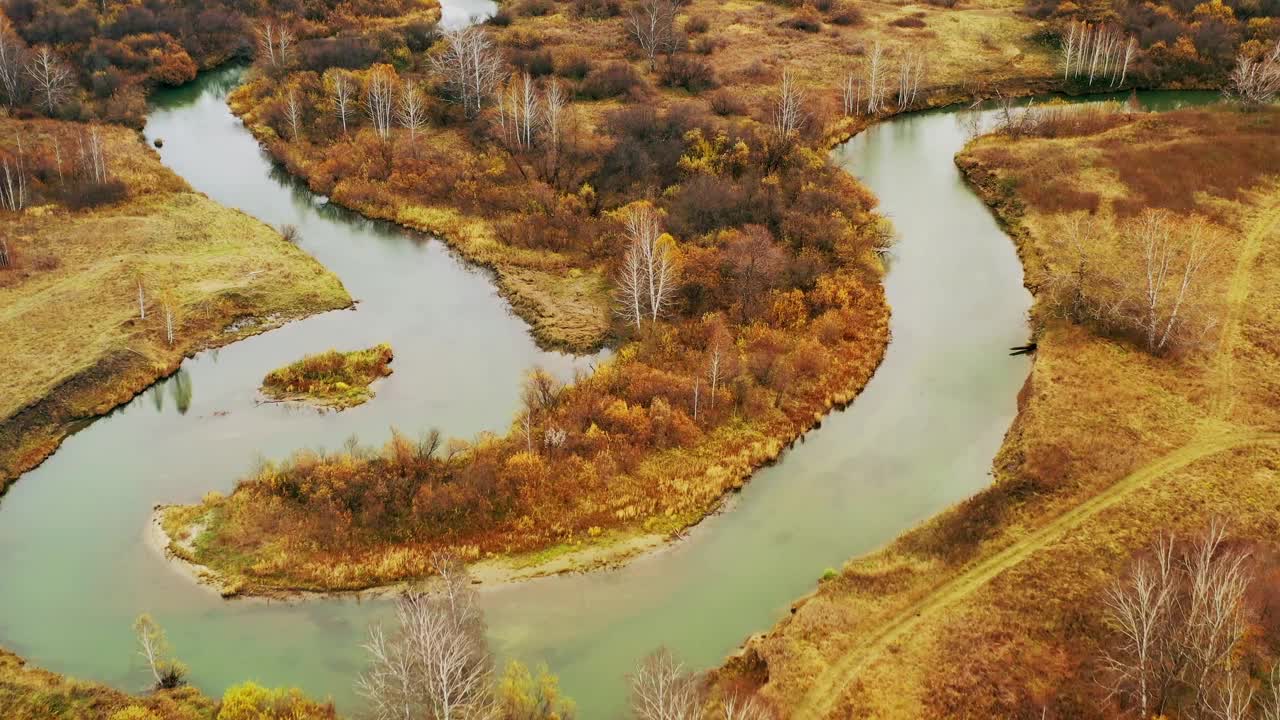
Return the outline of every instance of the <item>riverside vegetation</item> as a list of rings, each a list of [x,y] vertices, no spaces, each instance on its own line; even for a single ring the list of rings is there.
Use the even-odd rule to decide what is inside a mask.
[[[369,385],[378,379],[391,374],[390,364],[394,354],[387,343],[363,350],[341,352],[334,350],[307,356],[296,362],[273,371],[264,378],[262,389],[264,395],[277,401],[297,401],[340,410],[362,404],[374,396]]]
[[[251,591],[282,587],[354,588],[427,574],[429,550],[450,545],[468,557],[552,547],[637,531],[671,533],[691,523],[830,408],[848,401],[874,369],[886,339],[877,250],[888,236],[867,193],[821,158],[827,144],[881,115],[1000,89],[1020,92],[1059,81],[1055,46],[1074,46],[1079,31],[1110,58],[1140,26],[1109,5],[1033,7],[1051,22],[1031,23],[1014,5],[983,3],[960,7],[825,3],[795,7],[763,4],[526,2],[496,15],[483,30],[438,36],[433,6],[383,12],[349,5],[225,10],[229,52],[188,50],[210,18],[156,4],[106,9],[80,3],[11,2],[16,31],[0,26],[0,42],[21,54],[35,84],[0,86],[11,111],[137,121],[141,88],[191,74],[176,46],[203,65],[258,49],[258,72],[232,102],[273,155],[317,190],[369,215],[444,234],[465,256],[495,268],[500,286],[544,343],[579,349],[613,341],[623,347],[612,363],[567,389],[535,371],[511,433],[467,443],[395,436],[385,449],[301,456],[254,474],[231,496],[172,513],[166,523],[176,538],[190,522],[208,523],[194,554]],[[1198,83],[1223,67],[1199,62],[1215,50],[1258,55],[1276,31],[1272,6],[1212,4],[1157,12],[1151,25],[1173,30],[1180,64],[1159,60],[1170,44],[1141,37],[1141,51],[1107,71],[1101,85]],[[647,678],[697,703],[702,692],[661,652],[636,673],[640,699]],[[1067,67],[1065,86],[1088,90],[1090,80]],[[1128,338],[1134,333],[1132,318],[1100,330]],[[483,85],[469,85],[458,69],[482,70]],[[782,670],[763,698],[781,698]],[[723,708],[733,718],[739,695],[731,691]],[[773,46],[779,60],[760,59],[762,42]],[[750,690],[757,682],[749,672],[734,681]]]
[[[23,174],[24,182],[6,185],[0,196],[17,207],[0,211],[0,356],[13,371],[0,384],[0,489],[50,454],[77,422],[101,415],[177,369],[183,357],[205,348],[216,347],[314,313],[347,306],[352,302],[336,277],[264,224],[208,200],[167,169],[134,133],[121,127],[0,118],[0,165]]]
[[[1112,717],[1122,713],[1179,717],[1262,717],[1271,695],[1270,668],[1277,658],[1274,482],[1280,457],[1276,296],[1280,231],[1280,111],[1221,108],[1152,115],[1049,107],[972,142],[956,159],[963,172],[1006,225],[1018,246],[1034,296],[1035,365],[1019,400],[1019,414],[995,463],[991,488],[832,575],[778,627],[753,641],[718,674],[721,689],[751,688],[792,717]],[[1206,648],[1175,614],[1201,607],[1183,596],[1181,575],[1154,582],[1149,548],[1174,558],[1188,546],[1211,560],[1198,587],[1220,589],[1223,635],[1202,634],[1225,654],[1207,666],[1187,659]],[[1132,657],[1124,610],[1140,579],[1169,598],[1167,615],[1148,618],[1161,634],[1173,674],[1161,675]],[[1138,692],[1144,671],[1160,679],[1160,691]],[[1165,532],[1175,541],[1156,545]]]
[[[399,434],[381,451],[354,447],[331,454],[306,453],[256,470],[230,494],[166,512],[175,552],[212,570],[231,591],[359,589],[422,575],[431,549],[458,547],[470,560],[607,543],[640,533],[672,535],[700,519],[751,472],[863,385],[881,356],[886,327],[877,256],[889,233],[866,192],[822,157],[828,144],[878,116],[984,90],[960,77],[980,63],[1003,64],[988,80],[1023,92],[1028,75],[1047,83],[1063,60],[1068,88],[1117,87],[1174,73],[1152,50],[1064,20],[1038,26],[1006,8],[928,9],[920,22],[868,21],[853,6],[724,8],[711,3],[680,6],[657,1],[629,7],[532,1],[505,9],[482,25],[444,32],[425,52],[368,61],[312,62],[278,50],[264,34],[255,71],[230,101],[274,157],[317,192],[368,215],[439,233],[465,256],[495,269],[498,284],[544,343],[573,348],[592,347],[608,338],[622,350],[595,373],[564,389],[535,372],[520,415],[507,435],[444,443],[434,432],[417,442]],[[911,33],[932,21],[956,24],[933,51],[925,51]],[[964,29],[996,22],[1001,41],[979,42]],[[784,49],[772,63],[752,54],[763,37]],[[1081,71],[1080,47],[1093,59]]]

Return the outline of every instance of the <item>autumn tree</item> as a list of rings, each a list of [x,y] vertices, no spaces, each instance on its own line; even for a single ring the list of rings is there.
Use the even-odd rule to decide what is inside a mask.
[[[1244,602],[1250,579],[1246,564],[1249,555],[1228,545],[1224,526],[1216,521],[1200,536],[1181,548],[1170,538],[1161,539],[1147,556],[1139,557],[1127,574],[1107,591],[1104,611],[1116,637],[1103,655],[1104,681],[1110,695],[1146,717],[1162,714],[1178,704],[1188,705],[1194,716],[1245,718],[1250,711],[1252,694],[1246,671],[1240,665],[1240,650],[1247,631]]]
[[[866,78],[865,82],[866,92],[866,111],[868,115],[875,115],[881,111],[883,99],[888,83],[888,62],[883,48],[878,40],[873,45],[867,56],[864,67]]]
[[[152,674],[156,688],[173,688],[182,685],[187,671],[184,665],[170,657],[170,649],[163,630],[148,614],[142,614],[136,619],[133,628],[138,640],[139,652]]]
[[[912,108],[918,99],[920,87],[927,70],[927,53],[920,49],[909,49],[903,53],[899,60],[897,100],[896,105],[899,110],[906,110]]]
[[[397,119],[401,126],[409,131],[411,144],[416,141],[416,135],[426,126],[426,103],[422,92],[413,83],[407,83],[401,92],[397,106]]]
[[[1091,86],[1099,79],[1109,79],[1111,88],[1124,84],[1130,64],[1137,56],[1137,40],[1124,35],[1116,28],[1109,25],[1091,24],[1082,21],[1069,23],[1067,35],[1062,39],[1061,50],[1065,79],[1075,78]]]
[[[1132,246],[1137,246],[1142,254],[1142,272],[1141,292],[1133,319],[1145,338],[1147,349],[1152,352],[1161,352],[1167,348],[1171,340],[1175,341],[1200,330],[1206,320],[1190,318],[1189,306],[1200,274],[1207,261],[1213,258],[1219,249],[1206,224],[1197,220],[1175,226],[1174,219],[1166,211],[1148,210],[1127,225],[1124,234]]]
[[[366,648],[370,657],[370,668],[357,681],[357,690],[369,701],[372,714],[378,720],[467,720],[490,717],[495,707],[492,657],[485,635],[485,622],[472,581],[460,561],[454,556],[439,553],[432,560],[438,577],[432,587],[405,591],[395,603],[398,629],[390,635],[379,625],[372,626]]]
[[[702,680],[697,674],[687,671],[666,648],[660,648],[647,656],[630,676],[631,699],[630,703],[633,717],[637,720],[701,720],[705,693]]]
[[[293,33],[284,23],[264,22],[255,29],[257,40],[259,59],[269,68],[275,72],[289,67],[293,61],[295,49],[295,38]]]
[[[1102,241],[1104,232],[1093,215],[1077,213],[1063,217],[1052,232],[1065,258],[1051,267],[1045,284],[1047,307],[1076,322],[1094,325],[1104,331],[1137,335],[1145,349],[1156,354],[1191,345],[1213,328],[1217,319],[1203,296],[1203,274],[1221,251],[1217,231],[1201,218],[1180,219],[1163,210],[1148,210],[1124,224],[1119,232],[1123,247],[1131,253],[1120,262],[1100,257],[1097,247]]]
[[[669,312],[675,299],[679,271],[674,238],[662,232],[658,212],[649,203],[637,203],[628,209],[623,217],[624,230],[627,246],[618,280],[619,290],[619,314],[629,320],[638,330],[643,319],[655,321]]]
[[[808,113],[806,109],[806,96],[789,71],[784,71],[777,95],[774,100],[771,115],[767,165],[771,169],[783,161],[797,141],[808,120]]]
[[[27,170],[21,135],[17,137],[16,151],[11,154],[0,159],[0,207],[11,212],[18,212],[25,208],[29,199],[28,190]]]
[[[26,95],[27,79],[25,70],[27,62],[27,48],[6,17],[0,12],[0,98],[11,108],[23,101]]]
[[[291,87],[286,92],[284,104],[284,114],[289,126],[291,140],[296,142],[300,137],[303,117],[302,116],[302,107],[295,88]]]
[[[107,162],[105,148],[99,128],[95,126],[82,133],[78,141],[82,176],[93,182],[100,184],[106,182],[108,178]]]
[[[1235,66],[1229,77],[1226,93],[1247,109],[1255,109],[1263,107],[1273,102],[1280,93],[1280,40],[1273,49],[1260,58],[1255,58],[1243,53],[1237,58]]]
[[[324,73],[324,83],[332,102],[334,110],[339,119],[344,136],[348,131],[348,122],[355,112],[357,86],[349,72],[343,69],[333,68]]]
[[[532,454],[534,448],[534,439],[536,432],[538,417],[548,414],[556,404],[561,388],[559,381],[542,367],[535,367],[526,374],[522,387],[521,396],[523,407],[518,421],[526,442],[526,450]],[[552,442],[551,445],[556,446],[563,443]]]
[[[32,53],[25,66],[26,72],[39,105],[51,117],[70,95],[72,87],[72,71],[53,50],[46,46],[41,46]]]
[[[380,139],[389,139],[395,112],[395,88],[398,82],[395,70],[390,65],[380,64],[372,67],[366,79],[364,109]]]
[[[788,257],[786,251],[776,243],[768,229],[757,225],[747,225],[725,245],[725,259],[730,275],[741,322],[745,323],[759,315],[765,293],[776,284],[785,270]]]
[[[677,38],[675,27],[676,5],[670,0],[640,0],[632,8],[627,19],[627,30],[646,57],[651,71],[656,69],[656,58],[661,53],[668,53],[674,51]]]
[[[500,140],[512,154],[532,149],[541,124],[542,104],[532,78],[527,71],[514,78],[497,95],[497,122]]]
[[[494,133],[499,143],[512,157],[522,177],[528,177],[524,164],[528,160],[538,171],[541,179],[550,183],[555,183],[561,168],[562,146],[568,97],[562,85],[554,78],[545,83],[540,91],[529,73],[524,72],[508,81],[497,93],[494,120]]]
[[[723,720],[772,720],[773,714],[762,704],[753,697],[741,695],[733,695],[724,700],[722,706]]]
[[[545,665],[538,668],[536,676],[520,662],[512,661],[508,665],[497,687],[497,700],[493,720],[571,720],[574,716],[574,704],[561,693],[557,678]]]
[[[501,85],[507,75],[500,51],[483,28],[473,25],[448,31],[444,36],[445,48],[443,52],[432,57],[431,62],[436,72],[444,79],[446,88],[452,100],[462,106],[467,118],[476,117]]]

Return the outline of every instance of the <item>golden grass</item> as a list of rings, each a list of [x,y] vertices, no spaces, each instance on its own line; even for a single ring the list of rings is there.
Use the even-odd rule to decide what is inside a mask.
[[[786,28],[783,23],[806,10],[799,6],[744,0],[696,0],[682,5],[678,25],[695,16],[708,19],[709,31],[689,38],[696,43],[707,37],[720,46],[705,58],[714,66],[720,82],[749,104],[758,104],[775,94],[783,69],[789,70],[806,89],[838,106],[838,90],[846,72],[857,70],[877,41],[891,59],[910,50],[928,50],[929,68],[922,88],[934,97],[930,104],[944,104],[1001,86],[1041,85],[1057,78],[1057,60],[1049,48],[1032,40],[1045,25],[1022,14],[1023,3],[1013,0],[974,0],[950,9],[928,4],[863,1],[845,3],[863,14],[862,22],[844,27],[824,17],[818,33]],[[521,33],[537,37],[550,52],[586,47],[594,63],[635,59],[623,18],[600,20],[575,20],[562,5],[559,12],[541,17],[520,17],[505,33]],[[616,103],[578,103],[590,125]],[[895,18],[917,16],[926,23],[923,29],[904,29],[889,25]],[[663,90],[660,102],[691,99],[684,91]]]
[[[264,378],[262,390],[265,395],[277,401],[297,401],[340,410],[362,404],[375,395],[369,386],[376,380],[391,374],[390,364],[393,357],[392,348],[385,343],[363,350],[341,352],[334,350],[307,356],[291,364],[273,371]]]
[[[129,720],[199,720],[215,718],[215,703],[192,687],[161,691],[143,697],[130,695],[97,683],[82,682],[27,665],[21,658],[0,648],[0,714],[7,720],[115,720],[120,717]]]
[[[1224,196],[1197,195],[1195,209],[1212,215],[1227,234],[1226,259],[1209,276],[1224,319],[1220,342],[1199,352],[1176,358],[1154,358],[1125,341],[1106,339],[1048,314],[1039,304],[1033,317],[1039,344],[1032,373],[1021,395],[1019,414],[995,462],[995,481],[989,489],[906,534],[881,551],[852,561],[770,633],[749,643],[742,656],[720,671],[721,687],[763,683],[762,696],[792,718],[1042,717],[1055,718],[1108,717],[1114,714],[1094,681],[1099,644],[1108,636],[1101,612],[1102,591],[1131,559],[1161,532],[1195,533],[1215,517],[1227,518],[1235,536],[1272,544],[1280,509],[1275,489],[1280,443],[1276,377],[1280,377],[1280,328],[1273,309],[1280,305],[1280,191],[1275,178],[1262,176]],[[1053,139],[979,138],[957,160],[1009,228],[1027,265],[1027,281],[1034,290],[1046,267],[1063,261],[1062,250],[1048,233],[1056,211],[1043,211],[1001,178],[1045,173],[1101,195],[1103,219],[1137,190],[1109,165],[1124,155],[1174,140],[1206,122],[1204,112],[1183,112],[1141,119],[1093,137]],[[1230,145],[1274,118],[1215,113],[1209,116],[1217,136]],[[1190,156],[1165,169],[1170,184],[1184,183],[1206,164],[1216,162],[1213,143],[1187,146]],[[1252,159],[1265,168],[1270,158]]]
[[[0,378],[0,488],[51,453],[74,422],[103,414],[177,368],[183,357],[202,349],[219,346],[307,315],[349,305],[351,301],[338,279],[263,223],[191,191],[182,180],[165,168],[134,132],[121,128],[101,127],[112,173],[131,190],[128,201],[78,213],[47,205],[4,217],[2,232],[18,261],[15,268],[0,269],[0,363],[10,370]],[[31,137],[77,132],[72,125],[50,121],[24,121],[33,125],[20,130]],[[0,120],[0,139],[18,136],[18,120]],[[140,279],[146,295],[147,319],[139,319],[137,292]],[[172,310],[175,339],[168,344],[164,308]]]

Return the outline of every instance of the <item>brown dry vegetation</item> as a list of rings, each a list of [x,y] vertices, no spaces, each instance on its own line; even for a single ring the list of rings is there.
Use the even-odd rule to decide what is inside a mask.
[[[1007,225],[1024,260],[1028,285],[1038,294],[1033,320],[1039,345],[1033,371],[1019,399],[1020,412],[993,467],[997,478],[990,488],[869,556],[853,560],[771,632],[755,639],[719,673],[721,688],[754,687],[787,718],[871,717],[1046,718],[1114,717],[1120,712],[1097,683],[1101,649],[1113,641],[1102,611],[1105,588],[1163,531],[1192,537],[1216,518],[1226,519],[1238,543],[1258,543],[1260,556],[1270,556],[1280,514],[1274,482],[1280,469],[1280,360],[1277,282],[1280,277],[1280,190],[1277,186],[1276,110],[1255,117],[1222,109],[1124,118],[1119,126],[1079,136],[1017,139],[991,135],[973,142],[957,159],[963,170]],[[1159,166],[1159,177],[1174,188],[1201,186],[1191,199],[1197,212],[1211,217],[1226,237],[1222,259],[1207,272],[1207,290],[1220,314],[1219,331],[1206,346],[1155,358],[1125,338],[1106,337],[1049,312],[1039,287],[1050,271],[1072,259],[1061,241],[1062,203],[1039,182],[1096,197],[1098,219],[1105,227],[1131,209],[1130,197],[1148,197],[1184,213],[1186,195],[1147,186],[1146,175],[1128,171],[1169,145],[1181,147],[1176,161]],[[1274,633],[1265,612],[1252,618],[1257,653],[1274,659]],[[1262,563],[1255,592],[1271,593],[1275,575]],[[1116,258],[1114,233],[1102,233],[1096,241]],[[1206,167],[1223,167],[1218,177],[1205,178]]]
[[[374,396],[368,385],[381,378],[391,374],[390,364],[393,354],[391,347],[385,343],[368,349],[345,352],[333,350],[309,356],[271,372],[263,379],[262,392],[273,400],[305,402],[319,406],[341,409],[361,404]]]
[[[15,137],[27,137],[25,153],[37,205],[21,213],[0,213],[0,233],[12,255],[11,265],[0,269],[0,362],[9,369],[0,383],[0,488],[51,453],[75,423],[103,414],[177,368],[183,357],[201,349],[219,346],[313,313],[350,305],[350,299],[337,278],[265,225],[189,190],[131,130],[100,126],[109,172],[124,196],[88,210],[69,211],[62,190],[76,173],[68,162],[61,184],[51,148],[55,136],[68,156],[84,126],[41,120],[0,120],[0,156],[10,157]],[[138,282],[142,282],[148,317],[139,319]],[[164,308],[173,311],[174,341],[168,342]]]
[[[295,691],[269,690],[249,683],[229,688],[219,703],[190,687],[157,691],[144,695],[131,695],[97,683],[82,682],[27,665],[21,658],[0,648],[0,715],[7,720],[249,720],[334,720],[337,716],[331,704],[321,704],[306,699]]]
[[[504,146],[491,108],[467,120],[430,69],[429,57],[444,46],[349,75],[360,93],[374,75],[425,91],[428,122],[414,131],[395,126],[383,140],[363,114],[352,113],[345,134],[331,100],[334,75],[317,69],[258,67],[231,103],[275,157],[319,192],[369,215],[440,233],[470,259],[496,268],[499,284],[545,343],[589,348],[611,337],[623,350],[596,374],[531,405],[508,433],[443,450],[434,435],[419,443],[399,437],[382,450],[354,449],[327,455],[306,454],[251,475],[228,497],[214,496],[200,507],[171,511],[168,526],[180,539],[189,521],[204,528],[189,554],[241,590],[360,588],[421,575],[430,549],[452,545],[471,558],[566,547],[632,532],[675,532],[695,522],[827,411],[852,399],[881,358],[887,324],[874,248],[885,236],[870,195],[824,158],[827,143],[867,120],[837,119],[830,111],[838,96],[829,67],[852,67],[868,39],[878,37],[894,52],[923,41],[889,25],[899,8],[865,6],[862,34],[837,19],[847,7],[823,6],[823,32],[813,33],[781,24],[800,9],[761,4],[697,4],[682,9],[676,25],[689,28],[686,48],[649,66],[626,35],[619,9],[567,2],[510,8],[487,27],[513,67],[554,74],[572,99],[563,130],[564,148],[554,157]],[[936,98],[976,91],[946,59],[965,57],[994,83],[1050,75],[1050,61],[1026,36],[1035,28],[1003,6],[983,5],[961,9],[919,8],[932,26],[957,26],[937,42]],[[677,296],[665,320],[641,328],[610,319],[609,294],[625,251],[624,220],[644,200],[656,207],[682,267]],[[809,121],[794,141],[779,145],[770,135],[770,117],[784,67],[804,86]],[[719,343],[728,369],[714,397],[709,391],[709,349]],[[987,23],[1007,44],[981,39]],[[761,60],[762,42],[778,52]]]

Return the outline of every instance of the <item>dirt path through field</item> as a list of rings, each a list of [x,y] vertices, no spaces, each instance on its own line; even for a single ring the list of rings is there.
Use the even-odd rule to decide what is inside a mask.
[[[1280,199],[1267,205],[1247,232],[1227,288],[1227,308],[1222,335],[1214,359],[1208,417],[1192,441],[1141,468],[990,557],[976,562],[897,614],[849,650],[819,676],[791,717],[795,720],[820,720],[829,716],[847,685],[874,659],[925,620],[968,597],[998,575],[1011,568],[1150,483],[1217,453],[1249,445],[1280,445],[1280,433],[1256,430],[1224,429],[1234,401],[1234,352],[1240,338],[1240,326],[1250,291],[1250,272],[1265,238],[1280,221]]]

